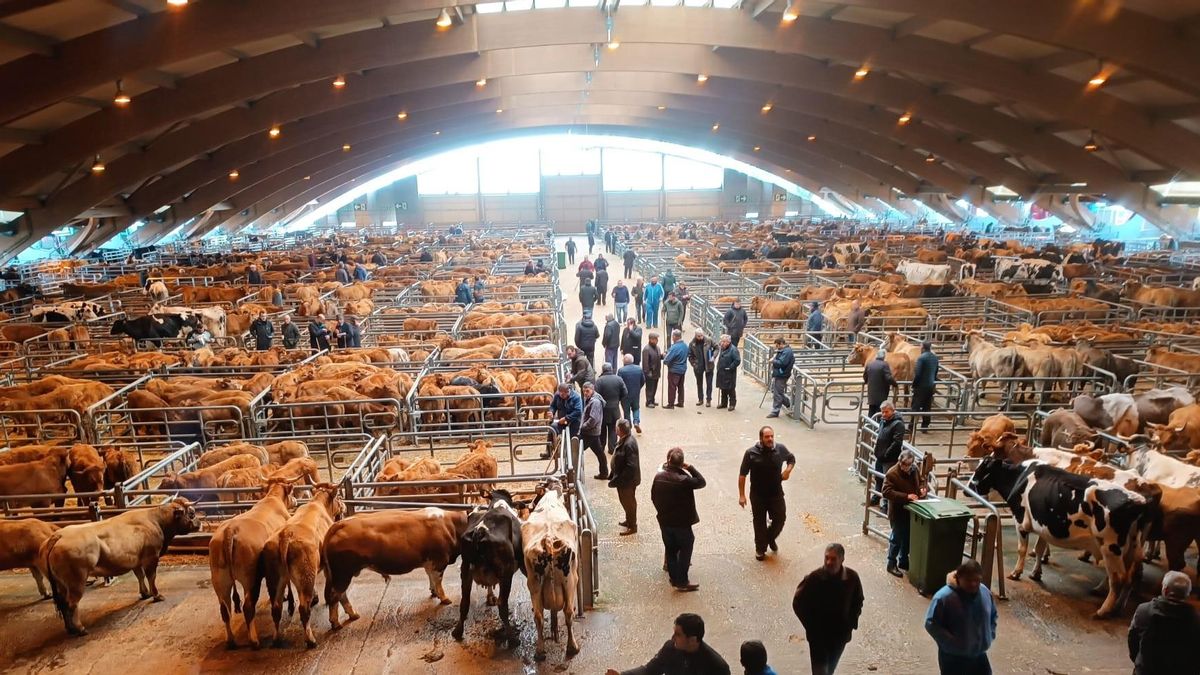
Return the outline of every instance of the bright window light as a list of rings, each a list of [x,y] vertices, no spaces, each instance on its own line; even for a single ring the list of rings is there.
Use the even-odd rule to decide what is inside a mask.
[[[650,5],[660,7],[673,6],[677,6],[680,4],[680,0],[650,0]]]
[[[668,190],[709,190],[720,189],[723,185],[724,171],[722,167],[683,158],[667,155],[664,159],[664,187]]]
[[[568,7],[596,7],[600,4],[600,0],[568,0]]]
[[[713,7],[720,9],[731,9],[737,6],[741,0],[713,0]]]
[[[637,150],[615,149],[606,149],[603,154],[603,190],[609,191],[658,190],[662,189],[663,182],[661,157],[660,153]]]
[[[1152,189],[1167,197],[1200,197],[1200,181],[1181,181],[1151,186]]]
[[[479,189],[482,194],[536,194],[540,191],[539,155],[537,146],[512,147],[498,146],[484,150],[479,153]]]
[[[558,8],[566,7],[566,0],[535,0],[535,7],[539,9]]]
[[[987,191],[997,196],[1006,197],[1017,197],[1019,194],[1003,185],[999,185],[995,186],[988,186]]]
[[[418,194],[474,194],[478,192],[478,177],[475,153],[456,153],[430,166],[429,170],[418,175]]]
[[[755,211],[756,212],[746,212],[745,217],[749,219],[755,219],[759,217],[759,212]]]
[[[507,0],[505,3],[505,7],[507,11],[521,11],[533,9],[533,0]]]
[[[709,0],[683,0],[683,4],[688,7],[704,7],[708,5]]]
[[[541,153],[541,168],[543,176],[563,176],[598,175],[601,171],[601,150],[596,147],[581,147],[569,145],[552,145],[543,147]]]
[[[649,0],[622,0],[621,4],[633,6],[643,6],[647,4]]]
[[[504,2],[488,2],[486,3],[480,3],[475,5],[475,9],[477,13],[482,14],[498,13],[504,10]]]
[[[785,211],[784,216],[787,217],[793,217],[798,216],[799,212],[794,210],[789,210],[791,211]]]

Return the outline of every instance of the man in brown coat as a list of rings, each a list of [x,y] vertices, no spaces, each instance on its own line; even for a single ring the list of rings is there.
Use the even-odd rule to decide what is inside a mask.
[[[917,469],[915,454],[910,450],[906,449],[901,453],[899,461],[885,474],[882,495],[888,502],[888,515],[891,526],[887,563],[887,571],[894,576],[902,576],[901,570],[907,570],[909,559],[909,543],[910,515],[905,506],[926,496],[928,491],[924,478]]]
[[[800,583],[793,598],[793,610],[805,628],[807,640],[809,644],[811,669],[814,675],[833,675],[847,643],[851,640],[852,631],[857,629],[864,601],[864,595],[860,579],[855,571],[844,566],[845,549],[841,544],[833,543],[826,546],[823,566],[810,573]]]

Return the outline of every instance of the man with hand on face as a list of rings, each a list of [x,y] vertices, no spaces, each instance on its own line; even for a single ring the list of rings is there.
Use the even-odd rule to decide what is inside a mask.
[[[646,665],[623,671],[608,669],[605,675],[729,675],[731,671],[724,659],[702,639],[705,633],[703,619],[696,614],[686,613],[678,616],[675,621],[673,636]]]
[[[740,507],[745,508],[747,502],[745,490],[748,475],[750,479],[750,500],[753,522],[756,557],[759,561],[764,560],[768,546],[773,552],[778,552],[777,538],[781,532],[786,520],[786,505],[781,481],[789,479],[796,462],[794,455],[784,446],[775,442],[774,430],[768,425],[760,429],[759,442],[745,452],[739,472],[738,486]]]

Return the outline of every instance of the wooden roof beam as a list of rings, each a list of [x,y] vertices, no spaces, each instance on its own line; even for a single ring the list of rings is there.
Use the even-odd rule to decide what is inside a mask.
[[[56,41],[49,37],[6,24],[0,23],[0,42],[46,57],[53,57],[56,52]]]

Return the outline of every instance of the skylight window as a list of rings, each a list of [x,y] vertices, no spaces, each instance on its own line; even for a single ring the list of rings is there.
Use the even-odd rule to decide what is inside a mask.
[[[504,7],[504,2],[488,2],[486,3],[480,3],[475,5],[475,9],[477,13],[482,14],[498,13],[503,11]]]
[[[506,11],[521,11],[533,9],[533,0],[507,0],[505,3],[505,7]]]

